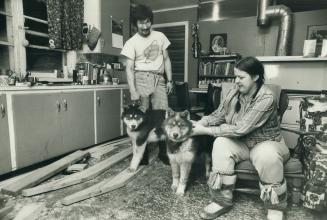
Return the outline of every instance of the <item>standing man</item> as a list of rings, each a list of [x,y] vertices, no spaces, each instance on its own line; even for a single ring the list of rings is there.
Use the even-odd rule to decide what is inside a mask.
[[[137,28],[137,33],[126,42],[121,52],[121,54],[127,57],[127,67],[126,69],[128,82],[132,100],[135,101],[139,100],[141,102],[142,110],[145,111],[149,108],[151,103],[152,109],[159,109],[166,110],[168,106],[168,99],[167,94],[171,93],[173,88],[172,79],[172,72],[171,63],[167,49],[170,44],[170,42],[164,34],[160,32],[152,30],[153,16],[151,9],[144,5],[137,5],[132,14],[132,22]]]
[[[170,44],[170,42],[164,34],[160,32],[152,30],[151,28],[153,21],[153,14],[151,9],[144,5],[137,5],[133,11],[132,16],[132,24],[137,27],[137,33],[126,42],[121,52],[121,54],[127,57],[127,64],[126,71],[132,102],[141,102],[141,108],[144,112],[151,107],[154,110],[162,110],[163,118],[165,111],[168,107],[168,95],[171,94],[173,88],[171,63],[167,49]],[[159,142],[159,157],[165,164],[169,164],[169,160],[166,151],[165,143]],[[142,161],[147,161],[147,149]]]

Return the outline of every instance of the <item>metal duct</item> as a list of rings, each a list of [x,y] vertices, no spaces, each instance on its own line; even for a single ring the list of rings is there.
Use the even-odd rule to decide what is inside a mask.
[[[199,21],[215,21],[231,19],[236,18],[249,17],[256,16],[257,12],[257,0],[213,0],[211,1],[201,1],[199,5],[198,13],[199,17]]]
[[[257,9],[258,7],[257,14],[257,26],[268,26],[270,23],[270,21],[265,13],[267,8],[271,5],[273,0],[259,0],[258,2]]]
[[[281,20],[280,28],[279,30],[277,44],[277,48],[276,55],[279,56],[285,56],[289,55],[290,45],[290,39],[292,20],[292,14],[291,10],[287,7],[283,5],[270,6],[268,6],[272,4],[272,0],[259,0],[258,4],[257,23],[258,26],[265,26],[269,25],[270,21],[270,19],[276,18],[280,18]]]

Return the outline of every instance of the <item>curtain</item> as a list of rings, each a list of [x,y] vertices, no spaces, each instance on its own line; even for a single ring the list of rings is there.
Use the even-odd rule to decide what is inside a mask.
[[[48,19],[49,43],[51,48],[63,49],[68,50],[82,49],[83,39],[82,29],[84,17],[84,0],[46,0]]]

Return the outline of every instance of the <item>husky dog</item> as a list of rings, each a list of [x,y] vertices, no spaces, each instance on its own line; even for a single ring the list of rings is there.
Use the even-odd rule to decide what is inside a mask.
[[[166,113],[166,118],[164,122],[164,131],[166,135],[167,149],[167,153],[171,164],[173,181],[171,187],[174,192],[178,195],[184,195],[187,183],[190,173],[192,165],[197,155],[203,152],[206,152],[205,165],[206,163],[206,177],[208,177],[210,169],[212,144],[210,137],[204,136],[190,137],[192,130],[192,123],[190,120],[190,114],[187,110],[183,112],[175,112],[170,109]]]
[[[130,171],[136,171],[141,162],[148,159],[147,151],[146,147],[148,143],[152,142],[156,142],[164,140],[165,138],[162,128],[162,124],[164,120],[165,112],[164,110],[149,110],[144,113],[144,112],[140,110],[139,105],[133,104],[125,108],[122,114],[122,118],[127,128],[127,135],[131,138],[132,142],[133,150],[133,156],[130,165]]]

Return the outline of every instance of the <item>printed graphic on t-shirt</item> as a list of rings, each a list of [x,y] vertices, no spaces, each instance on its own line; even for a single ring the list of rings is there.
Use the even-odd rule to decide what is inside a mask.
[[[145,63],[149,63],[155,61],[157,58],[159,54],[159,45],[157,41],[158,40],[154,40],[144,51],[145,61]]]

